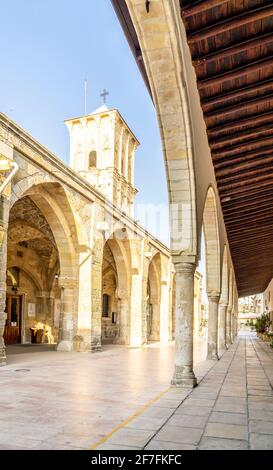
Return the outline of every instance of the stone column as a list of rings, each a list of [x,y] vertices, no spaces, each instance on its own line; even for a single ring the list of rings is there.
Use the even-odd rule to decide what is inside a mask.
[[[190,388],[194,387],[197,383],[193,370],[193,338],[194,294],[194,275],[196,264],[188,262],[179,262],[174,264],[176,273],[176,319],[175,342],[175,366],[172,384],[177,387],[186,387]]]
[[[119,333],[118,336],[115,341],[116,344],[127,345],[129,344],[129,300],[127,297],[123,297],[119,299],[118,324],[118,329]]]
[[[63,280],[59,279],[59,284],[61,288],[61,310],[60,317],[59,338],[59,342],[57,348],[58,351],[72,352],[73,348],[74,326],[75,293],[75,288],[71,283],[62,281]]]
[[[162,344],[167,344],[169,339],[169,286],[166,280],[163,280],[161,284],[161,288],[160,309],[160,314],[159,335],[159,339]]]
[[[152,305],[151,312],[151,333],[149,337],[150,342],[151,341],[160,341],[160,304],[157,303],[152,300],[151,301]]]
[[[3,336],[4,334],[6,319],[5,307],[6,303],[6,276],[7,254],[7,230],[8,226],[9,206],[8,200],[4,196],[0,196],[0,366],[6,365],[6,352],[4,340]]]
[[[235,334],[235,315],[233,311],[231,314],[231,340],[232,344],[234,342]]]
[[[218,354],[218,311],[220,295],[218,294],[208,294],[209,305],[208,324],[208,346],[207,359],[211,360],[215,360],[219,359]]]
[[[226,319],[226,347],[228,348],[230,346],[231,342],[231,309],[228,305]]]
[[[220,303],[219,306],[219,350],[227,349],[226,348],[226,324],[227,306],[228,308],[227,304],[224,304]]]

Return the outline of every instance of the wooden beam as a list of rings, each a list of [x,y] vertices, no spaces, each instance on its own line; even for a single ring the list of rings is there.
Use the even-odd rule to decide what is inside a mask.
[[[250,183],[249,181],[247,185],[245,184],[241,187],[237,187],[233,189],[229,187],[218,187],[219,193],[222,198],[239,194],[239,193],[243,193],[244,194],[243,198],[244,197],[246,192],[250,191],[255,190],[255,189],[259,191],[261,188],[270,187],[272,188],[273,182],[272,178],[267,181],[262,181]]]
[[[272,79],[268,79],[260,82],[257,84],[250,85],[246,87],[240,88],[236,91],[229,91],[225,93],[201,100],[202,108],[205,112],[207,108],[212,106],[223,105],[228,104],[228,101],[240,98],[246,99],[249,94],[253,93],[257,94],[259,92],[267,90],[271,91],[273,87],[273,83]]]
[[[226,158],[234,156],[242,153],[244,148],[245,149],[250,152],[251,152],[252,149],[255,153],[255,151],[260,149],[269,145],[273,145],[273,136],[269,136],[259,140],[260,139],[254,140],[250,143],[246,142],[235,146],[233,147],[229,147],[221,148],[220,150],[214,151],[211,152],[213,159],[223,156]],[[255,146],[257,143],[258,147],[256,149]],[[252,147],[251,150],[247,148]]]
[[[238,111],[242,111],[246,109],[247,107],[247,110],[253,107],[267,103],[269,104],[270,101],[273,101],[273,94],[269,94],[271,95],[261,96],[263,97],[258,97],[248,100],[229,106],[225,106],[221,108],[218,108],[214,110],[209,112],[205,112],[205,117],[208,118],[217,118],[225,116]],[[270,85],[273,85],[272,81]],[[272,64],[273,66],[273,62],[272,60]]]
[[[273,122],[273,115],[272,111],[270,111],[262,114],[258,114],[226,124],[217,125],[217,126],[208,127],[207,129],[209,137],[218,136],[225,132],[232,131],[235,129],[245,126],[251,126],[251,128],[263,125],[263,124]]]
[[[250,233],[252,236],[254,233],[259,234],[261,231],[261,229],[273,229],[273,221],[272,219],[267,223],[263,224],[261,228],[261,226],[261,224],[251,224],[251,226],[244,226],[233,228],[228,228],[228,233],[230,237],[233,234],[241,234],[243,237],[244,233],[246,235]]]
[[[265,221],[269,220],[269,219],[273,221],[272,209],[272,205],[270,210],[269,212],[268,208],[261,209],[251,213],[241,214],[240,211],[237,215],[233,214],[229,214],[229,216],[225,215],[224,218],[226,224],[232,224],[233,227],[239,226],[243,226],[246,222],[248,223],[252,223],[256,221]]]
[[[200,65],[205,65],[209,63],[214,62],[218,60],[222,60],[245,51],[249,51],[252,48],[264,46],[273,42],[273,36],[272,32],[271,32],[241,42],[238,44],[232,45],[220,50],[207,54],[198,56],[193,60],[193,64],[198,67]]]
[[[239,181],[235,183],[227,184],[221,183],[223,184],[218,184],[218,187],[219,191],[227,189],[230,190],[238,188],[247,187],[247,185],[250,185],[254,183],[263,182],[270,180],[270,181],[273,186],[273,171],[272,173],[268,173],[265,175],[260,176],[251,178],[247,180]]]
[[[256,200],[249,199],[251,200],[236,201],[235,203],[234,199],[232,204],[228,206],[222,205],[222,209],[224,217],[237,212],[238,210],[241,214],[245,213],[258,210],[262,207],[263,208],[269,208],[273,207],[273,196],[272,194],[267,197],[266,199],[264,195],[263,195],[259,198],[254,199]]]
[[[254,159],[258,157],[264,157],[268,155],[272,155],[273,151],[273,146],[269,146],[262,149],[255,151],[244,152],[240,154],[234,158],[226,158],[216,159],[214,162],[214,166],[215,170],[219,169],[220,168],[226,168],[235,164],[240,163]]]
[[[272,68],[273,60],[272,56],[268,57],[270,58],[265,58],[246,64],[230,71],[225,72],[202,80],[198,80],[197,84],[199,90],[213,86],[221,84],[224,82],[234,80],[242,77],[249,74],[257,72],[268,67]],[[273,6],[272,9],[273,12]]]
[[[256,138],[260,136],[266,137],[273,134],[273,125],[269,126],[265,126],[237,133],[233,136],[227,136],[223,138],[217,139],[213,139],[209,140],[211,150],[216,150],[226,146],[226,145],[231,146],[235,145],[241,141],[243,143],[247,142],[251,143]]]
[[[220,179],[223,177],[231,175],[235,175],[239,173],[244,175],[245,173],[244,172],[252,168],[254,168],[258,171],[262,169],[265,164],[267,169],[271,168],[266,165],[268,165],[273,164],[273,155],[270,157],[266,158],[262,158],[258,160],[251,160],[250,162],[237,164],[232,166],[228,165],[226,169],[215,171],[216,177]]]
[[[188,43],[193,44],[225,32],[229,31],[233,29],[239,28],[250,23],[264,19],[270,17],[273,13],[273,5],[267,5],[259,8],[253,8],[252,10],[235,15],[231,18],[227,18],[214,24],[198,30],[188,34]]]
[[[272,189],[269,183],[269,185],[260,186],[256,187],[245,188],[245,191],[241,192],[238,192],[231,195],[226,193],[220,194],[222,207],[224,203],[225,207],[231,207],[233,203],[240,202],[244,204],[248,204],[248,201],[255,201],[260,197],[264,196],[269,198],[272,194]],[[229,201],[223,202],[223,199],[227,198],[228,196],[232,196]]]
[[[192,2],[191,3],[187,5],[183,5],[183,2],[180,2],[181,8],[181,13],[182,17],[187,18],[192,15],[200,13],[212,8],[219,6],[225,3],[227,3],[231,0],[200,0]]]
[[[248,178],[253,176],[258,175],[265,173],[268,173],[271,169],[273,172],[273,163],[271,159],[271,165],[259,167],[255,166],[255,168],[249,169],[247,168],[243,170],[238,171],[234,171],[232,174],[228,173],[221,175],[222,176],[217,175],[217,184],[226,183],[230,182],[228,181],[245,180],[246,183],[248,179]]]
[[[246,239],[244,239],[249,241],[255,237],[258,239],[266,239],[269,235],[273,241],[271,226],[266,228],[264,232],[261,232],[260,228],[256,228],[253,232],[246,235],[245,234]],[[237,245],[240,241],[240,245],[243,249],[244,243],[242,243],[242,239],[240,238],[240,234],[237,229],[237,231],[239,233],[231,235],[233,236],[229,239],[230,246]],[[247,248],[247,245],[244,246]],[[229,227],[228,230],[230,232]]]

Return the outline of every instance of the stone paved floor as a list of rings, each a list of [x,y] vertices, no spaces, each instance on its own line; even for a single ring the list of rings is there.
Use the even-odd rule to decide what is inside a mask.
[[[0,450],[5,449],[88,449],[134,413],[168,388],[173,370],[173,344],[163,347],[153,344],[146,348],[136,349],[109,345],[103,347],[103,352],[94,354],[57,352],[46,345],[12,346],[8,348],[8,366],[0,368]],[[196,355],[196,362],[201,358]]]
[[[173,369],[173,346],[159,347],[155,345],[140,349],[129,349],[117,346],[107,346],[101,354],[57,353],[46,348],[21,348],[26,354],[18,354],[18,347],[9,348],[9,365],[0,369],[0,449],[136,449],[249,448],[273,448],[273,398],[272,393],[273,371],[273,352],[267,345],[256,340],[252,337],[242,337],[225,353],[219,362],[207,361],[199,362],[200,357],[196,355],[195,368],[200,385],[192,391],[168,389]]]
[[[146,449],[156,450],[177,449],[181,450],[194,449],[204,450],[209,449],[273,449],[273,350],[269,348],[268,344],[258,341],[255,334],[243,333],[239,338],[213,367],[206,362],[201,365],[209,369],[196,389],[190,392],[172,389],[125,426],[115,432],[96,448],[103,449]]]

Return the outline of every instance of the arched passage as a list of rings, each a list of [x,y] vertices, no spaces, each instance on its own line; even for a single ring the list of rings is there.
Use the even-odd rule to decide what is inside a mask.
[[[224,350],[226,347],[226,322],[227,314],[228,300],[229,288],[228,269],[227,248],[225,244],[223,255],[222,268],[221,294],[220,298],[219,311],[219,317],[218,340],[219,350]]]
[[[26,187],[24,192],[14,189],[9,215],[8,234],[7,266],[13,268],[17,274],[16,294],[20,305],[21,324],[23,328],[21,336],[27,342],[31,342],[30,328],[44,329],[44,339],[58,343],[58,349],[71,351],[73,347],[73,340],[77,323],[77,232],[72,211],[63,187],[59,184],[47,182]],[[7,294],[13,296],[15,304],[14,288],[10,293],[8,285]],[[12,326],[11,322],[5,328]],[[34,284],[40,288],[33,288]]]
[[[161,261],[160,254],[156,253],[151,260],[149,264],[148,272],[146,305],[147,321],[147,337],[148,341],[160,341],[160,318],[161,296]]]
[[[105,243],[104,248],[102,272],[102,296],[107,294],[108,298],[104,297],[105,300],[102,299],[102,317],[104,316],[103,309],[105,305],[105,314],[106,316],[106,302],[108,305],[108,321],[105,316],[102,320],[102,335],[106,334],[105,326],[108,322],[108,335],[110,340],[116,343],[125,345],[130,343],[130,289],[131,267],[131,255],[130,244],[126,229],[118,229],[109,237]],[[113,327],[109,327],[110,321]]]
[[[102,314],[101,337],[102,344],[105,343],[112,343],[116,340],[117,336],[117,298],[118,276],[117,268],[114,257],[108,242],[105,242],[103,253],[102,276]]]
[[[221,290],[220,255],[220,248],[218,222],[217,209],[215,193],[212,187],[209,187],[205,202],[203,214],[203,226],[205,243],[206,261],[206,290],[209,302],[208,313],[208,344],[207,359],[218,359],[218,308]]]

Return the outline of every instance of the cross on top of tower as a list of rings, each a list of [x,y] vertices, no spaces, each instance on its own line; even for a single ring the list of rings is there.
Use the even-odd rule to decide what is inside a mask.
[[[105,88],[100,95],[103,99],[103,103],[105,104],[106,102],[106,98],[108,94],[109,96],[109,92],[107,92]]]

